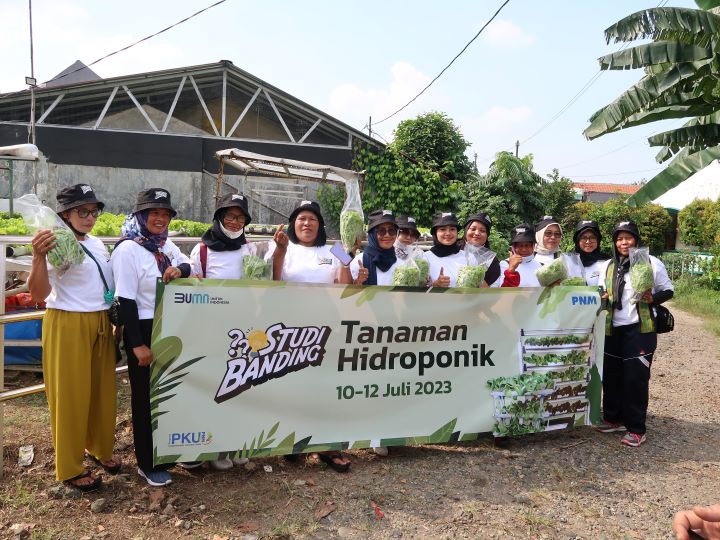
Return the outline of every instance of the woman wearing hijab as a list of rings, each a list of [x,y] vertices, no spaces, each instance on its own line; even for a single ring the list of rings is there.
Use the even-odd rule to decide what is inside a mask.
[[[247,200],[243,194],[225,194],[219,201],[213,217],[212,227],[203,234],[202,241],[193,248],[190,257],[193,268],[193,274],[210,279],[243,279],[243,258],[248,255],[255,255],[255,246],[246,240],[244,230],[251,220]],[[209,465],[218,470],[227,470],[236,465],[241,465],[247,462],[247,458],[229,458],[227,455],[216,460],[211,460]],[[182,464],[186,468],[200,466],[202,461]]]
[[[460,242],[461,247],[467,251],[467,244],[473,247],[490,249],[489,237],[492,224],[490,216],[487,213],[481,212],[468,216],[463,227],[464,231],[463,239]],[[490,286],[499,280],[501,274],[499,261],[496,255],[492,261],[486,272],[483,284],[484,288]]]
[[[433,216],[431,231],[434,245],[430,250],[425,252],[424,256],[429,264],[429,274],[431,285],[437,287],[455,287],[458,272],[461,267],[467,265],[465,254],[458,244],[458,235],[459,223],[456,216],[451,212],[441,212]]]
[[[150,365],[153,359],[150,347],[155,304],[156,279],[161,277],[164,282],[191,275],[191,262],[168,237],[168,225],[176,213],[171,204],[170,193],[163,188],[152,188],[139,193],[132,213],[128,215],[122,227],[122,237],[113,251],[111,261],[115,282],[115,294],[119,301],[124,328],[123,336],[128,362],[128,372],[131,388],[131,405],[134,443],[139,475],[151,486],[163,486],[171,483],[172,479],[166,469],[172,465],[154,467],[152,433],[150,409]]]
[[[535,235],[531,226],[525,222],[513,228],[511,232],[511,248],[508,259],[503,260],[500,264],[501,276],[492,286],[496,287],[541,287],[536,275],[537,270],[542,266],[535,259]]]
[[[398,263],[394,244],[399,231],[393,211],[380,209],[370,213],[368,222],[367,245],[362,254],[358,255],[350,266],[351,272],[354,282],[365,285],[381,285],[388,286],[392,285],[393,273]],[[359,281],[360,269],[365,269],[367,277],[364,281]]]
[[[56,235],[50,230],[39,230],[32,239],[33,255],[32,266],[27,283],[33,299],[38,302],[47,301],[47,308],[42,325],[42,361],[55,453],[56,478],[82,491],[93,491],[100,487],[102,481],[83,466],[85,453],[108,473],[115,474],[121,469],[120,460],[112,456],[115,435],[116,399],[115,351],[111,325],[107,313],[108,306],[105,283],[113,283],[108,251],[100,240],[89,234],[104,206],[89,185],[77,184],[60,190],[57,195],[57,213],[74,233],[75,237],[87,255],[82,263],[73,265],[61,276],[56,268],[47,262],[47,253],[56,246]]]
[[[340,283],[349,284],[353,281],[349,268],[341,264],[331,251],[326,242],[326,234],[324,221],[319,204],[313,201],[301,201],[289,216],[288,233],[283,232],[283,225],[279,226],[274,236],[275,249],[266,256],[273,258],[273,280],[306,283],[322,283],[327,284]],[[318,452],[319,459],[338,472],[349,472],[351,463],[347,456],[338,451]],[[360,269],[360,276],[363,280],[367,278],[367,269]]]
[[[653,306],[667,301],[673,297],[673,287],[663,263],[651,255],[650,260],[655,286],[645,291],[634,291],[629,276],[630,269],[629,250],[642,244],[637,225],[631,221],[619,222],[613,232],[613,257],[602,266],[601,273],[606,289],[606,296],[610,313],[606,320],[606,331],[603,373],[603,422],[595,428],[599,431],[606,433],[626,431],[620,443],[636,448],[646,441],[646,421],[649,393],[650,369],[657,343]],[[630,302],[637,292],[643,294],[637,303]]]
[[[561,255],[560,250],[560,246],[562,238],[562,230],[560,225],[552,216],[546,215],[535,225],[535,260],[542,265],[548,264]]]
[[[579,273],[585,280],[586,284],[593,286],[602,284],[600,278],[602,265],[609,258],[600,252],[600,245],[602,236],[597,222],[589,220],[582,220],[577,223],[573,237],[575,248],[575,252],[579,255],[580,263],[582,267],[571,273]]]

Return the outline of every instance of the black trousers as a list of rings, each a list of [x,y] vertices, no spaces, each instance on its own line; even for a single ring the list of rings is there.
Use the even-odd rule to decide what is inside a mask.
[[[641,333],[639,324],[613,327],[611,336],[606,336],[605,343],[603,375],[603,412],[605,421],[623,424],[631,433],[642,434],[646,433],[646,421],[649,393],[650,368],[657,343],[657,333]]]
[[[138,361],[131,347],[125,345],[128,364],[128,372],[131,389],[131,406],[135,453],[138,467],[144,471],[149,472],[153,470],[165,470],[173,465],[161,465],[153,468],[153,447],[150,406],[150,368],[139,366]],[[149,347],[151,343],[152,319],[139,320],[143,343]],[[125,337],[124,341],[127,345],[128,341]]]

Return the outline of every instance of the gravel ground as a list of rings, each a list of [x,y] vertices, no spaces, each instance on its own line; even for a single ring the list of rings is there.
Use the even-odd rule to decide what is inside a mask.
[[[621,445],[617,434],[598,434],[587,428],[513,439],[504,447],[496,447],[491,439],[466,444],[391,449],[390,456],[384,459],[364,450],[353,452],[353,472],[340,476],[311,459],[290,463],[274,457],[223,473],[205,470],[175,472],[175,483],[167,489],[149,489],[134,472],[126,393],[122,392],[117,447],[126,464],[121,475],[108,478],[102,492],[78,498],[56,487],[45,403],[40,395],[5,406],[4,478],[0,487],[0,536],[10,538],[198,538],[218,540],[233,538],[349,538],[588,538],[670,538],[670,518],[677,509],[720,501],[720,456],[720,368],[717,339],[704,330],[700,319],[674,309],[676,330],[661,337],[653,368],[647,444],[635,450]],[[19,445],[34,444],[35,462],[28,470],[16,466]]]

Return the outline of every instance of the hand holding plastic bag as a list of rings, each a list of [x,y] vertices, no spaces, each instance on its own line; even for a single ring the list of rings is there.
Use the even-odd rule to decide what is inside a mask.
[[[474,288],[480,288],[482,286],[486,272],[492,262],[496,256],[494,252],[482,246],[474,246],[470,244],[466,244],[465,249],[466,265],[459,268],[456,282],[457,287]]]
[[[55,236],[55,247],[47,253],[48,260],[53,267],[57,268],[59,275],[63,275],[72,265],[82,263],[85,258],[85,254],[71,229],[67,226],[56,212],[43,204],[34,194],[26,194],[15,201],[15,208],[22,216],[26,226],[34,233],[45,229],[52,230]]]
[[[362,236],[364,228],[364,214],[362,208],[359,185],[356,178],[347,179],[345,184],[346,196],[345,201],[340,216],[340,235],[343,246],[348,252],[354,248],[357,240]]]
[[[568,276],[568,268],[564,257],[560,256],[549,264],[543,266],[536,271],[536,276],[541,286],[545,287],[550,286],[567,278]]]
[[[650,262],[649,247],[629,248],[630,272],[629,270],[630,283],[634,291],[634,296],[630,299],[631,304],[637,304],[645,292],[652,289],[654,285],[654,277],[652,267]]]

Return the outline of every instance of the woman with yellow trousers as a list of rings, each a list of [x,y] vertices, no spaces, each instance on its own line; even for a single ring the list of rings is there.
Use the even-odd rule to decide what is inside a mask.
[[[43,368],[55,453],[56,479],[83,491],[91,491],[100,488],[101,479],[93,475],[83,464],[85,453],[108,473],[115,474],[121,469],[120,461],[113,456],[116,410],[115,350],[112,329],[107,312],[104,283],[113,283],[108,251],[100,240],[89,234],[104,206],[96,197],[90,185],[78,184],[59,190],[57,197],[57,213],[74,234],[86,254],[83,263],[73,265],[62,275],[47,261],[47,253],[56,246],[56,235],[50,230],[39,230],[32,239],[33,261],[27,284],[34,301],[47,301],[42,330]]]

